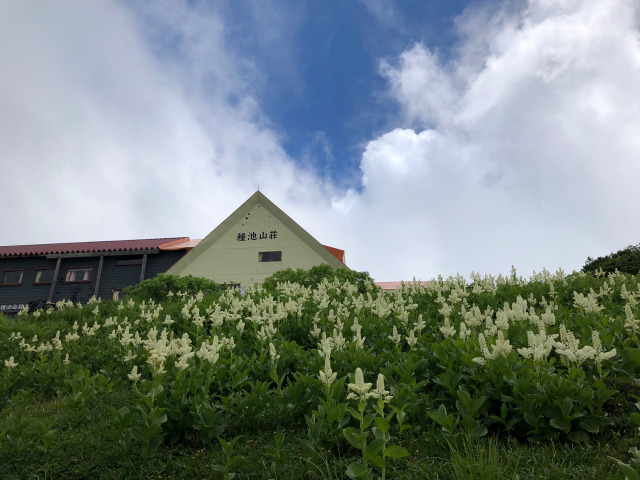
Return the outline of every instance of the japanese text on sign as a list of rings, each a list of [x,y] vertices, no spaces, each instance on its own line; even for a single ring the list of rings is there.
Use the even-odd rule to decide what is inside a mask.
[[[27,305],[21,304],[2,304],[4,305],[0,305],[0,311],[13,311],[22,310]]]
[[[243,233],[237,233],[237,241],[251,241],[261,239],[259,240],[266,239],[277,239],[277,231],[273,230],[267,233],[263,231],[259,234],[255,232]]]

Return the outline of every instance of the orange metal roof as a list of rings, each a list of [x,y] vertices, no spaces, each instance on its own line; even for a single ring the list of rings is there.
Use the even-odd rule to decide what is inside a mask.
[[[334,256],[340,261],[345,264],[345,251],[343,250],[332,247],[325,245],[322,246],[326,249]]]
[[[159,250],[174,250],[187,249],[189,251],[197,245],[202,239],[191,239],[188,237],[169,242],[159,246]]]

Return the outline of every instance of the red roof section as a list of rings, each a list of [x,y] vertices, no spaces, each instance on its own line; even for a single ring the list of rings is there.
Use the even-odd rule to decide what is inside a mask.
[[[345,264],[345,251],[343,250],[328,246],[324,245],[322,246],[326,249],[334,256],[340,261]]]
[[[129,240],[85,242],[5,246],[0,246],[0,257],[14,257],[37,256],[53,254],[92,253],[147,250],[151,249],[170,250],[179,250],[184,249],[189,251],[199,243],[201,239],[191,239],[187,237]],[[345,250],[323,245],[329,252],[341,262],[345,264]]]
[[[129,240],[107,241],[46,244],[27,245],[0,246],[0,257],[10,257],[37,256],[51,254],[116,252],[120,251],[127,252],[141,250],[139,251],[161,248],[163,245],[175,242],[189,240],[188,237],[174,237],[170,238],[147,239]]]

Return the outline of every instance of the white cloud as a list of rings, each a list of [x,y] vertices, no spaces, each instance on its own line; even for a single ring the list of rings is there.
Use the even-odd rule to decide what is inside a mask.
[[[516,12],[469,10],[459,20],[461,42],[453,58],[443,63],[427,46],[417,44],[405,51],[396,62],[382,61],[381,72],[389,81],[390,91],[404,109],[405,121],[418,130],[398,128],[370,142],[362,159],[363,191],[348,201],[354,217],[372,219],[385,233],[379,242],[354,250],[358,267],[384,249],[395,252],[397,259],[386,263],[378,262],[372,270],[376,277],[385,279],[472,272],[506,273],[512,263],[526,274],[543,268],[579,268],[588,255],[597,256],[640,241],[640,223],[633,221],[640,209],[637,187],[640,183],[640,62],[637,3],[627,1],[531,1],[525,9]]]
[[[397,59],[381,62],[381,71],[404,114],[390,131],[369,142],[362,157],[362,188],[344,193],[288,158],[258,99],[264,73],[230,44],[225,20],[215,8],[171,2],[134,4],[133,8],[104,0],[63,4],[13,2],[0,5],[0,63],[6,73],[0,76],[0,173],[4,203],[0,243],[7,244],[185,235],[202,238],[258,187],[320,241],[346,250],[350,267],[371,272],[378,281],[479,271],[505,274],[513,263],[525,274],[545,267],[579,268],[586,257],[603,254],[639,241],[640,127],[640,53],[637,3],[621,0],[533,1],[519,9],[469,10],[458,19],[460,42],[448,58],[419,43],[410,47]],[[391,3],[377,2],[381,13]]]
[[[203,237],[251,194],[259,184],[277,200],[317,197],[325,187],[295,165],[285,154],[252,94],[253,77],[258,75],[250,62],[238,57],[226,42],[225,28],[217,12],[173,2],[143,4],[135,12],[111,1],[56,4],[16,2],[0,6],[0,62],[5,73],[0,78],[0,173],[5,204],[0,243],[9,244],[183,235]]]

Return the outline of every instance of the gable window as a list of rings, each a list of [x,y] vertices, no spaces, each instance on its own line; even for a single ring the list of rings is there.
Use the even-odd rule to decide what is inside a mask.
[[[54,269],[41,269],[36,271],[36,275],[35,277],[34,284],[48,284],[52,283],[54,275]]]
[[[15,270],[11,271],[6,271],[3,276],[2,281],[2,285],[21,285],[23,276],[23,270]]]
[[[282,252],[280,251],[273,251],[271,252],[259,252],[259,262],[280,262],[282,259]]]
[[[74,282],[90,282],[91,280],[93,268],[91,267],[83,267],[81,268],[71,268],[67,270],[65,277],[65,282],[69,283]]]

